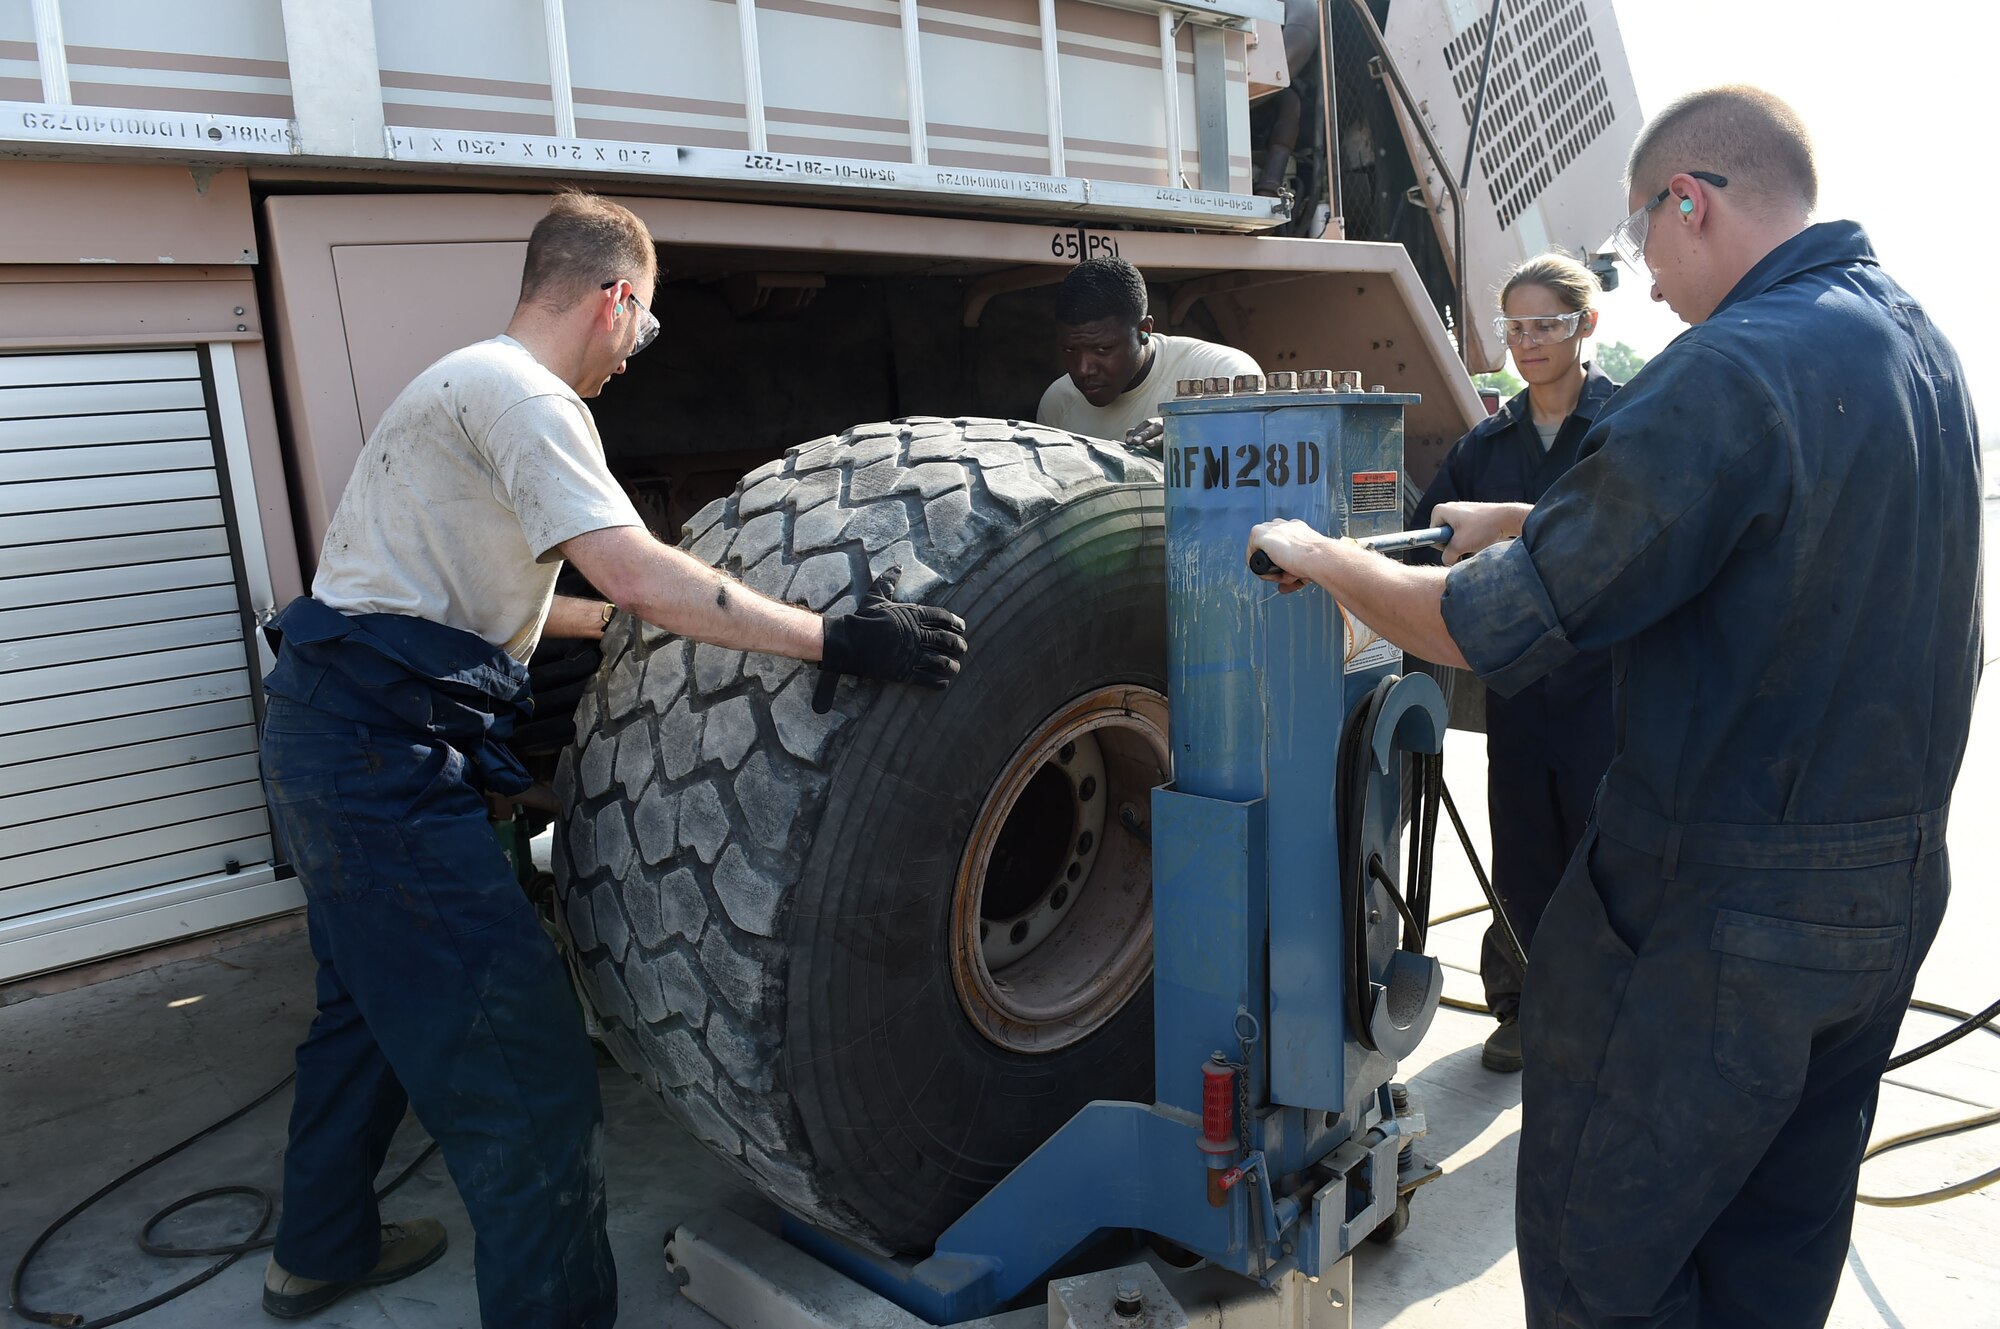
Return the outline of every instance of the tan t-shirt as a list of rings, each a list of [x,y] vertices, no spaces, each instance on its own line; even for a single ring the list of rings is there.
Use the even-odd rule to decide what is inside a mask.
[[[1152,334],[1150,340],[1158,346],[1151,369],[1140,383],[1103,408],[1093,407],[1066,374],[1050,385],[1042,397],[1036,417],[1041,424],[1090,437],[1122,442],[1129,431],[1160,413],[1160,404],[1174,399],[1177,379],[1258,374],[1260,368],[1251,356],[1235,348],[1191,338]]]
[[[627,496],[610,474],[595,423],[578,394],[510,337],[502,336],[450,353],[426,369],[395,399],[364,447],[327,531],[312,591],[315,600],[347,613],[379,612],[419,617],[477,634],[521,661],[531,656],[552,602],[563,541],[596,529],[644,524]]]

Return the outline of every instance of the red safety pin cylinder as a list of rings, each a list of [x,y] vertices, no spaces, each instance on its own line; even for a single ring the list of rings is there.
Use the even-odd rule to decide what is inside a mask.
[[[1219,1208],[1226,1204],[1227,1198],[1222,1179],[1231,1159],[1237,1151],[1235,1113],[1237,1090],[1237,1070],[1226,1062],[1219,1050],[1202,1066],[1202,1134],[1197,1146],[1206,1157],[1206,1192],[1210,1205]]]

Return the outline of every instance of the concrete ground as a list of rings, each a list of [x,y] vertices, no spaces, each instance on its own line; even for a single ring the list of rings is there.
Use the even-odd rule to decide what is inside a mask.
[[[228,948],[79,986],[58,977],[0,989],[0,1258],[10,1270],[37,1231],[90,1190],[277,1082],[312,1011],[311,965],[302,930],[278,927]],[[1356,1324],[1390,1329],[1521,1323],[1512,1229],[1512,1179],[1519,1120],[1519,1080],[1483,1071],[1477,1053],[1491,1021],[1446,1009],[1405,1071],[1433,1130],[1428,1152],[1447,1174],[1415,1198],[1412,1227],[1390,1247],[1365,1247],[1357,1261]],[[2000,1325],[2000,1187],[1925,1209],[1861,1208],[1832,1324],[1843,1328]],[[95,1210],[47,1248],[23,1290],[30,1305],[94,1316],[166,1289],[203,1265],[145,1257],[132,1240],[145,1216],[182,1193],[231,1182],[278,1188],[287,1093],[226,1131],[202,1142]],[[662,1239],[679,1221],[717,1203],[766,1219],[770,1209],[663,1118],[644,1091],[618,1071],[604,1071],[607,1175],[624,1324],[684,1329],[715,1323],[673,1292],[660,1257]],[[1958,880],[1949,918],[1919,982],[1919,996],[1974,1009],[2000,995],[1991,939],[2000,936],[2000,688],[1983,693],[1949,835]],[[453,1246],[440,1265],[399,1285],[355,1295],[312,1322],[330,1329],[468,1329],[477,1324],[470,1229],[441,1163],[433,1159],[384,1207],[388,1216],[441,1215]],[[2000,1043],[1980,1035],[1893,1076],[1884,1089],[1878,1137],[2000,1106]],[[1890,1193],[1927,1189],[2000,1165],[2000,1127],[1933,1144],[1868,1165],[1863,1189]],[[256,1307],[263,1258],[250,1257],[140,1323],[196,1329],[264,1322]],[[228,1240],[255,1222],[255,1203],[231,1199],[168,1223],[160,1237],[188,1244]],[[1453,735],[1446,779],[1484,844],[1482,739]],[[1433,946],[1450,968],[1449,993],[1476,1001],[1477,918],[1439,928]],[[1439,913],[1479,898],[1454,843],[1444,846],[1436,896]],[[391,1170],[421,1147],[421,1134],[408,1123]],[[2000,603],[2000,560],[1989,547],[1988,604]],[[1941,1021],[1913,1016],[1905,1044],[1936,1033]],[[1988,503],[1988,533],[2000,547],[2000,495]],[[2000,655],[2000,631],[1989,625],[1989,665]]]

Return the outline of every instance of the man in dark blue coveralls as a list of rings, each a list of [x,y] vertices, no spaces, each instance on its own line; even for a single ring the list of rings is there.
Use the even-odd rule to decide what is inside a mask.
[[[1945,825],[1980,669],[1981,482],[1977,430],[1957,357],[1914,300],[1886,275],[1854,222],[1807,223],[1817,188],[1809,140],[1788,106],[1757,90],[1732,86],[1686,96],[1645,128],[1628,164],[1631,215],[1616,239],[1690,329],[1647,365],[1596,419],[1577,465],[1536,504],[1519,537],[1446,570],[1409,568],[1291,522],[1258,526],[1250,540],[1286,572],[1282,585],[1320,584],[1415,655],[1470,667],[1505,695],[1585,649],[1612,648],[1617,748],[1588,830],[1535,936],[1524,998],[1525,1073],[1517,1198],[1519,1252],[1530,1326],[1809,1326],[1823,1323],[1835,1294],[1881,1074],[1949,892]],[[1485,536],[1466,521],[1453,542],[1476,550]]]
[[[280,1222],[262,1300],[281,1319],[313,1314],[355,1287],[393,1282],[433,1263],[446,1241],[435,1219],[382,1224],[371,1185],[407,1105],[436,1140],[473,1223],[482,1325],[492,1329],[603,1329],[616,1319],[616,1282],[606,1235],[598,1072],[564,970],[489,828],[487,795],[520,795],[531,780],[503,742],[532,706],[524,663],[540,636],[593,634],[613,607],[553,597],[556,573],[566,558],[628,613],[692,639],[820,661],[823,692],[839,673],[943,687],[957,671],[965,625],[945,611],[889,602],[887,577],[850,612],[827,617],[767,598],[650,536],[611,473],[584,398],[595,396],[660,329],[649,310],[658,269],[650,234],[631,211],[583,193],[562,194],[529,237],[519,302],[505,334],[449,354],[419,375],[392,404],[364,447],[325,538],[311,596],[294,601],[273,622],[283,641],[271,676],[260,756],[274,826],[306,893],[319,1011],[300,1049]]]

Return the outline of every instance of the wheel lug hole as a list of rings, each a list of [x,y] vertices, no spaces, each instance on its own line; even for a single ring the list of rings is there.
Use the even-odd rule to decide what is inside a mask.
[[[1057,887],[1052,893],[1050,899],[1050,905],[1053,910],[1060,910],[1066,904],[1069,897],[1069,889],[1067,885]]]
[[[1097,788],[1097,783],[1094,776],[1086,776],[1078,786],[1077,793],[1080,801],[1087,802],[1093,798]]]
[[[1013,945],[1018,945],[1025,941],[1029,931],[1029,924],[1025,919],[1015,922],[1009,930],[1009,942]]]
[[[1077,750],[1074,742],[1064,743],[1058,754],[1058,759],[1061,764],[1068,765],[1073,761]]]
[[[1079,837],[1075,851],[1080,855],[1089,854],[1094,844],[1094,837],[1091,832],[1085,831]]]
[[[1068,882],[1075,883],[1081,875],[1081,862],[1072,861],[1066,870],[1065,877]]]

